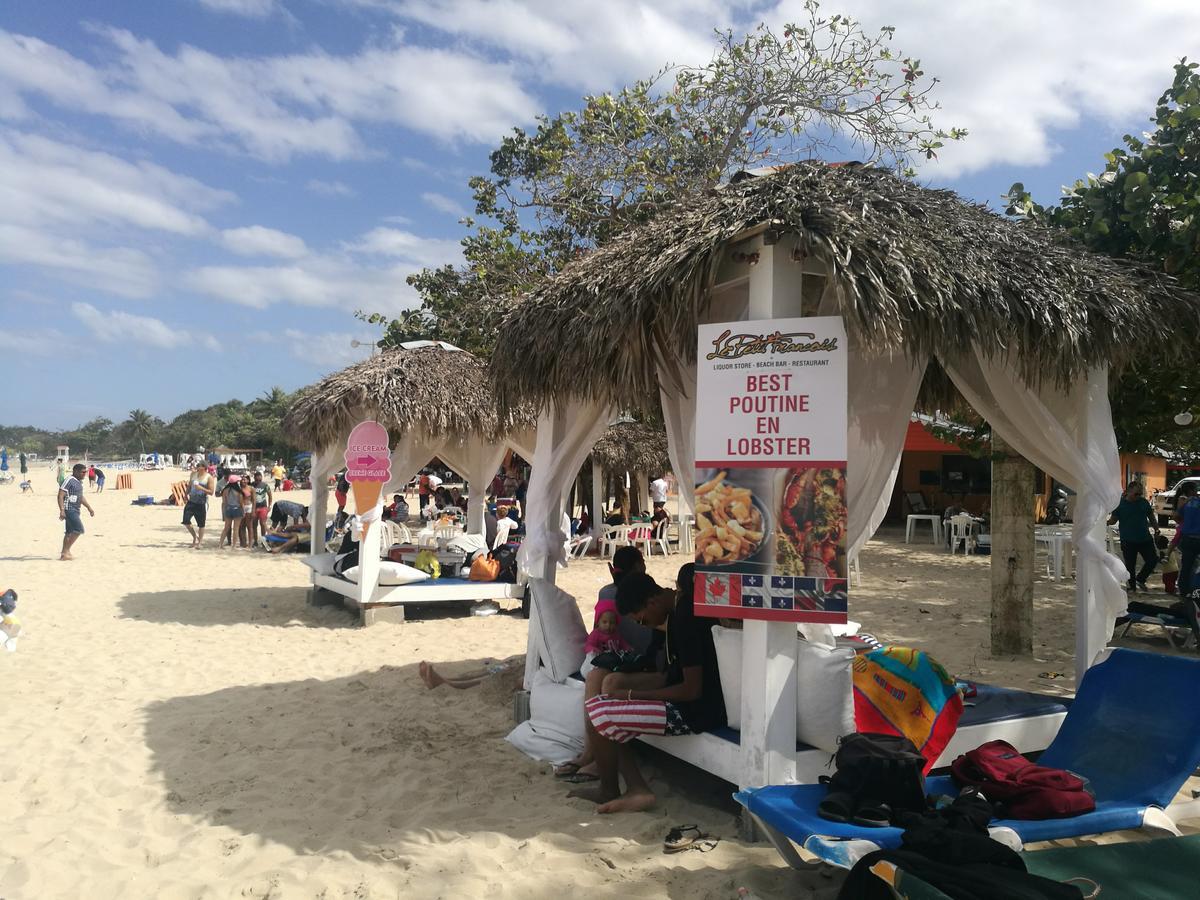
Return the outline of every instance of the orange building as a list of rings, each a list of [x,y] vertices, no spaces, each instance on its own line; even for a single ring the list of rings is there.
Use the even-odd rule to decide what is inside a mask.
[[[900,468],[887,518],[900,521],[911,511],[905,494],[920,494],[931,509],[941,511],[952,505],[962,507],[973,514],[980,514],[990,507],[990,459],[971,456],[959,446],[936,437],[919,421],[910,421]],[[1186,467],[1171,465],[1162,457],[1146,454],[1120,453],[1121,480],[1123,485],[1137,479],[1144,481],[1148,495],[1167,488],[1180,478],[1195,473]],[[1053,481],[1038,469],[1035,476],[1035,509],[1038,520],[1044,518]]]

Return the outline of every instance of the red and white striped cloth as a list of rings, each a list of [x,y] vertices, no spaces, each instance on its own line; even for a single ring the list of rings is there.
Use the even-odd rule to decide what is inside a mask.
[[[623,700],[602,693],[586,701],[585,710],[597,733],[610,740],[623,743],[632,740],[639,734],[665,734],[667,729],[667,702],[658,700]]]

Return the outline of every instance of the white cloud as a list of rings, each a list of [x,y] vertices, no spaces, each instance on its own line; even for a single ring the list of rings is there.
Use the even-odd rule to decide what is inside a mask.
[[[416,293],[404,282],[408,275],[422,268],[461,261],[461,248],[456,241],[427,238],[399,229],[378,227],[345,244],[339,253],[313,253],[285,264],[269,266],[205,265],[183,273],[181,284],[186,288],[220,300],[256,308],[265,308],[277,303],[392,313],[411,307],[417,302]]]
[[[467,215],[467,209],[455,200],[442,194],[434,192],[426,192],[421,195],[422,199],[428,206],[436,211],[459,217]]]
[[[297,236],[262,226],[251,226],[228,229],[222,232],[222,243],[235,254],[246,256],[271,256],[283,258],[298,258],[306,255],[308,251],[304,241]]]
[[[1091,0],[1085,5],[1016,0],[1001,4],[983,3],[948,4],[939,0],[911,0],[901,8],[886,0],[842,0],[836,10],[860,17],[868,28],[896,24],[894,47],[920,59],[923,71],[942,80],[934,92],[943,107],[936,121],[969,128],[970,137],[941,151],[941,161],[925,166],[925,174],[950,178],[998,164],[1044,165],[1061,149],[1054,132],[1096,119],[1108,125],[1148,119],[1158,96],[1171,81],[1173,64],[1200,45],[1200,5],[1188,0],[1151,0],[1132,8],[1117,0]]]
[[[47,356],[60,355],[75,345],[74,341],[60,330],[52,328],[38,328],[25,330],[7,328],[0,330],[0,349],[7,357],[22,356]]]
[[[369,357],[373,351],[375,341],[379,340],[379,335],[367,333],[331,332],[305,333],[297,329],[285,329],[280,338],[295,358],[333,370],[339,369]],[[360,346],[353,346],[356,340]]]
[[[30,95],[42,97],[65,109],[112,117],[142,131],[187,144],[210,144],[247,153],[269,161],[285,161],[301,153],[341,160],[369,155],[356,126],[361,123],[397,124],[444,141],[492,141],[516,122],[530,120],[539,106],[520,84],[515,68],[465,51],[405,44],[402,31],[352,54],[338,55],[316,49],[300,54],[253,57],[225,57],[184,44],[173,54],[125,30],[96,26],[91,29],[115,57],[109,65],[95,66],[39,39],[0,30],[0,112],[10,116],[28,115],[23,99]]]
[[[0,220],[27,225],[128,226],[188,236],[204,235],[210,228],[201,213],[236,201],[236,196],[148,162],[131,162],[112,155],[20,132],[0,131]]]
[[[95,339],[105,343],[121,343],[129,347],[148,346],[160,349],[171,349],[198,344],[213,352],[220,352],[220,345],[211,335],[179,329],[153,317],[132,314],[121,311],[103,312],[89,303],[76,302],[71,305],[72,314],[79,320]]]
[[[128,297],[145,298],[153,295],[160,285],[160,277],[157,268],[149,256],[140,250],[126,247],[99,246],[76,238],[57,235],[17,225],[0,222],[0,262],[47,269],[64,280]]]
[[[308,191],[315,194],[325,196],[336,196],[351,197],[356,195],[354,189],[339,180],[328,181],[314,178],[309,180],[305,186]]]
[[[361,254],[392,257],[409,262],[419,267],[431,267],[461,261],[461,246],[458,241],[452,240],[426,238],[409,231],[378,226],[347,245],[349,251]]]
[[[203,6],[217,12],[222,12],[252,18],[264,18],[269,16],[279,8],[275,0],[196,0]]]

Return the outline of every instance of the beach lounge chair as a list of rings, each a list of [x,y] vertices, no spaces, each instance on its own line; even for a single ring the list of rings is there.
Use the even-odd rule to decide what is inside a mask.
[[[1156,626],[1161,627],[1171,648],[1183,650],[1193,638],[1192,626],[1187,618],[1173,613],[1164,608],[1161,612],[1155,613],[1139,610],[1127,610],[1124,626],[1117,637],[1125,638],[1133,624],[1138,624]],[[1176,630],[1181,630],[1185,633],[1176,641]]]
[[[1029,873],[1080,887],[1086,896],[1098,887],[1101,896],[1136,897],[1140,900],[1171,900],[1196,894],[1195,874],[1200,868],[1200,834],[1135,842],[1055,848],[1026,853],[1023,860]],[[870,872],[889,886],[894,896],[906,900],[950,900],[947,895],[892,860],[881,859],[870,864]]]
[[[1200,660],[1119,648],[1087,672],[1054,740],[1038,760],[1041,765],[1071,770],[1089,779],[1096,795],[1096,810],[1073,818],[1040,820],[996,820],[990,825],[993,837],[1011,845],[1147,827],[1178,835],[1175,820],[1200,815],[1196,801],[1170,806],[1177,792],[1200,763],[1200,717],[1181,713],[1180,698],[1194,698],[1200,690]],[[806,866],[793,844],[835,865],[849,866],[868,851],[899,847],[902,831],[898,828],[871,828],[831,822],[818,816],[818,805],[828,792],[826,785],[778,785],[740,791],[735,795],[790,865]],[[957,794],[957,789],[948,775],[927,778],[927,794]]]

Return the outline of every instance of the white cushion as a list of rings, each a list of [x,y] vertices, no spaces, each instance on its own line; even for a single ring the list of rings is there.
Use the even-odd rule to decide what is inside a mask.
[[[852,649],[834,649],[798,639],[797,644],[797,740],[831,753],[836,752],[838,738],[855,730],[853,703],[852,665],[855,653]],[[714,626],[712,631],[729,727],[739,730],[742,694],[742,630]]]
[[[852,671],[852,666],[855,654],[853,650],[827,647],[806,641],[797,641],[797,737],[799,741],[831,753],[836,752],[838,738],[855,730]]]
[[[587,630],[575,598],[548,581],[536,577],[529,579],[528,589],[531,596],[530,629],[540,642],[539,653],[552,681],[560,683],[579,670],[585,657],[584,645],[587,638]]]
[[[320,554],[305,556],[302,561],[311,568],[316,574],[323,575],[334,575],[333,565],[336,558],[337,554],[330,552]]]
[[[379,578],[378,585],[383,586],[396,586],[430,579],[430,574],[402,563],[389,561],[381,561],[379,565]],[[345,578],[358,584],[360,566],[347,568],[342,574]]]
[[[740,730],[740,712],[742,692],[742,631],[717,625],[711,627],[716,654],[721,686],[724,698],[728,727]]]
[[[530,719],[520,724],[507,736],[507,740],[531,758],[556,763],[564,763],[574,758],[583,750],[585,739],[584,712],[583,708],[584,682],[569,679],[564,683],[556,683],[540,668],[534,675],[530,696]]]

